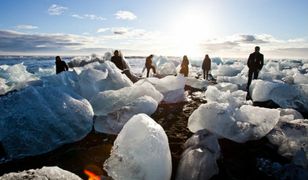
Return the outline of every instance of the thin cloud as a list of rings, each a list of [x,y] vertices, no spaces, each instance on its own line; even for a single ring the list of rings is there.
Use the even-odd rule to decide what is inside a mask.
[[[113,34],[118,35],[123,35],[129,32],[129,29],[124,27],[114,27],[116,28],[112,28],[111,30]]]
[[[108,31],[110,28],[99,28],[97,31],[97,33],[100,33]]]
[[[63,14],[68,8],[66,7],[55,4],[51,5],[48,9],[48,11],[49,15],[54,15],[58,16]]]
[[[101,21],[106,20],[106,18],[92,14],[86,14],[82,15],[74,14],[70,16],[74,17],[72,18],[83,19],[96,20]]]
[[[37,29],[38,27],[37,26],[22,24],[24,25],[17,25],[16,28],[22,30],[28,30]]]
[[[115,13],[115,15],[117,19],[128,20],[133,20],[137,18],[137,17],[133,12],[127,11],[120,11],[122,10],[118,11]]]

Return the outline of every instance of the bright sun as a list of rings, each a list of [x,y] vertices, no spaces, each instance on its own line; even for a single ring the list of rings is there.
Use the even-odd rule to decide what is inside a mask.
[[[204,39],[209,38],[212,34],[210,17],[207,16],[206,12],[194,9],[190,9],[179,13],[176,19],[171,24],[171,30],[172,34],[171,35],[174,43],[176,47],[177,54],[181,54],[183,53],[192,56],[197,56],[202,54],[199,53],[202,53],[201,44]]]

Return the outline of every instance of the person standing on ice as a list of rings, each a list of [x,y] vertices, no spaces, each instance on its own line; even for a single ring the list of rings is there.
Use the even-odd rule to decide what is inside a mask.
[[[151,69],[153,69],[153,73],[156,74],[156,69],[154,65],[153,66],[152,61],[153,55],[151,55],[146,58],[145,67],[147,70],[147,76],[145,77],[149,77],[150,68]]]
[[[181,68],[179,73],[184,75],[184,77],[187,77],[189,72],[189,66],[188,68],[189,64],[189,61],[187,56],[185,55],[184,54],[183,59],[181,64]]]
[[[126,70],[126,64],[120,54],[118,50],[115,50],[114,52],[114,56],[111,57],[111,62],[113,62],[119,69],[123,71],[125,68]]]
[[[56,74],[58,74],[62,72],[63,71],[68,71],[68,67],[66,63],[64,62],[66,61],[62,61],[60,57],[61,56],[56,56],[55,60],[57,61],[55,61],[56,67]]]
[[[211,60],[208,55],[209,54],[206,54],[202,64],[203,74],[203,78],[207,80],[208,80],[208,76],[209,72],[211,69]],[[205,77],[206,74],[206,79]]]
[[[263,66],[264,62],[264,58],[263,54],[260,53],[260,47],[258,46],[255,47],[255,52],[250,54],[247,63],[247,65],[249,69],[248,74],[248,79],[247,86],[246,88],[248,92],[249,88],[252,80],[252,76],[255,79],[259,78],[258,77],[258,75]]]

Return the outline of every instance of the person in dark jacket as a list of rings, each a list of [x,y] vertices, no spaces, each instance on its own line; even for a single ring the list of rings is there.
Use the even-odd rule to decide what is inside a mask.
[[[68,71],[68,67],[66,63],[65,62],[61,60],[60,56],[56,56],[55,60],[57,61],[55,61],[56,67],[56,74],[61,73],[63,71]]]
[[[150,68],[151,69],[153,69],[153,73],[156,74],[156,69],[154,65],[153,66],[152,61],[153,55],[151,55],[146,58],[145,66],[147,70],[147,77],[149,77]]]
[[[208,80],[208,76],[209,72],[211,69],[211,60],[208,55],[209,54],[206,54],[202,64],[203,74],[203,78],[207,80]],[[205,77],[206,74],[206,79]]]
[[[248,80],[246,89],[249,90],[249,87],[251,83],[252,79],[252,78],[257,79],[258,77],[258,75],[263,66],[264,62],[264,58],[263,54],[260,53],[260,47],[258,46],[255,47],[255,52],[250,54],[247,63],[247,65],[249,69],[248,74]]]
[[[115,50],[114,52],[114,56],[111,57],[111,62],[113,62],[119,69],[123,71],[125,68],[126,70],[126,64],[123,59],[118,50]]]
[[[181,68],[179,73],[183,74],[185,78],[186,76],[187,78],[189,71],[189,66],[188,68],[189,64],[189,61],[187,56],[185,55],[184,54],[183,59],[181,64]]]

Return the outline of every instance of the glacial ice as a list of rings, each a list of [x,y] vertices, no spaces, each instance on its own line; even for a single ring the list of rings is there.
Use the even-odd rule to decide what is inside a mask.
[[[22,64],[16,64],[11,66],[5,65],[1,65],[0,68],[0,78],[5,80],[1,82],[0,81],[1,88],[0,86],[0,91],[2,91],[4,91],[2,93],[0,92],[0,95],[3,94],[7,93],[7,92],[15,90],[19,90],[27,86],[28,84],[28,82],[37,80],[39,78],[37,78],[32,74],[27,71],[25,66]]]
[[[236,109],[227,103],[208,102],[210,103],[201,105],[198,109],[193,112],[188,121],[188,127],[191,132],[196,132],[199,130],[205,129],[219,136],[238,142],[242,143],[251,140],[255,140],[260,138],[264,136],[271,130],[272,130],[278,121],[280,116],[280,111],[275,109],[269,109],[251,106],[249,105],[244,105]]]
[[[238,86],[235,84],[230,83],[226,83],[222,82],[223,83],[219,83],[215,85],[216,88],[221,91],[228,91],[233,92],[238,90]]]
[[[156,66],[156,70],[158,74],[165,76],[166,75],[174,75],[178,72],[176,72],[176,68],[175,64],[166,57],[162,56],[154,56],[152,60],[153,60],[153,64]]]
[[[259,80],[254,80],[251,85],[249,90],[252,98],[254,102],[262,102],[270,100],[274,101],[278,105],[283,108],[292,108],[301,111],[307,112],[308,110],[308,100],[307,96],[305,96],[303,91],[299,88],[295,86],[283,83],[279,81],[272,82]]]
[[[280,109],[280,116],[281,116],[279,121],[275,127],[267,136],[267,137],[271,143],[276,145],[279,147],[278,152],[282,155],[288,157],[294,157],[301,151],[303,151],[306,157],[307,160],[308,156],[308,120],[303,118],[301,114],[295,110],[291,109]]]
[[[206,100],[209,102],[227,103],[231,106],[235,108],[238,108],[243,105],[252,104],[251,101],[246,101],[246,95],[247,93],[241,90],[233,91],[235,92],[226,91],[226,92],[218,90],[215,86],[209,86],[206,92],[205,91]]]
[[[227,82],[230,83],[235,84],[241,87],[242,86],[246,85],[247,81],[247,77],[244,76],[240,74],[238,74],[238,75],[230,77],[228,76],[218,76],[217,78],[217,82],[219,83],[223,82]]]
[[[45,167],[45,166],[40,169],[33,169],[27,170],[20,172],[16,173],[12,173],[4,174],[4,175],[0,177],[0,179],[5,180],[15,180],[19,179],[20,180],[24,179],[47,180],[82,180],[81,178],[74,174],[68,171],[62,169],[56,166],[50,167]]]
[[[147,96],[152,97],[158,104],[162,99],[163,98],[162,94],[155,89],[154,86],[147,82],[140,84],[135,84],[132,86],[123,88],[118,90],[114,90],[104,91],[99,93],[95,96],[94,96],[90,102],[96,115],[106,115],[112,112],[114,112],[118,110],[123,106],[127,105],[133,102],[134,100],[143,96]]]
[[[192,77],[187,77],[186,80],[186,85],[196,89],[204,90],[208,89],[207,88],[211,83],[209,81],[197,79]]]
[[[126,122],[134,115],[140,113],[144,113],[148,115],[153,114],[156,110],[158,105],[164,97],[160,92],[155,89],[153,85],[147,82],[139,84],[134,84],[133,86],[127,87],[117,90],[112,90],[101,92],[97,95],[90,101],[93,107],[94,111],[97,116],[94,122],[94,126],[96,131],[112,134],[118,134],[121,129]]]
[[[110,157],[104,162],[104,168],[111,177],[116,180],[136,180],[140,179],[149,180],[155,180],[159,179],[164,180],[170,180],[172,168],[171,163],[171,156],[167,136],[161,126],[148,116],[144,114],[139,114],[134,116],[126,123],[114,142]]]
[[[231,65],[221,65],[223,64],[218,65],[217,69],[212,70],[212,74],[215,76],[235,76],[241,72],[244,67],[244,65],[240,63],[235,63]]]
[[[202,130],[197,132],[190,138],[186,141],[184,145],[185,151],[181,154],[181,159],[178,166],[176,178],[178,180],[188,180],[186,179],[194,180],[198,180],[200,179],[205,180],[210,179],[214,175],[218,173],[219,171],[216,161],[220,155],[220,147],[216,136],[209,133],[204,130]]]
[[[91,131],[92,127],[93,111],[91,106],[87,100],[68,89],[56,87],[34,87],[30,86],[24,89],[5,96],[0,97],[0,140],[2,143],[7,159],[14,159],[32,155],[38,155],[52,150],[63,144],[80,140],[84,137]]]
[[[152,84],[160,93],[162,93],[164,98],[163,101],[167,103],[175,103],[185,101],[185,93],[184,88],[186,79],[185,78],[183,75],[180,75],[176,76],[167,76],[165,77],[160,79],[156,78],[145,78],[147,79],[140,80],[135,84],[140,85],[147,82]]]

